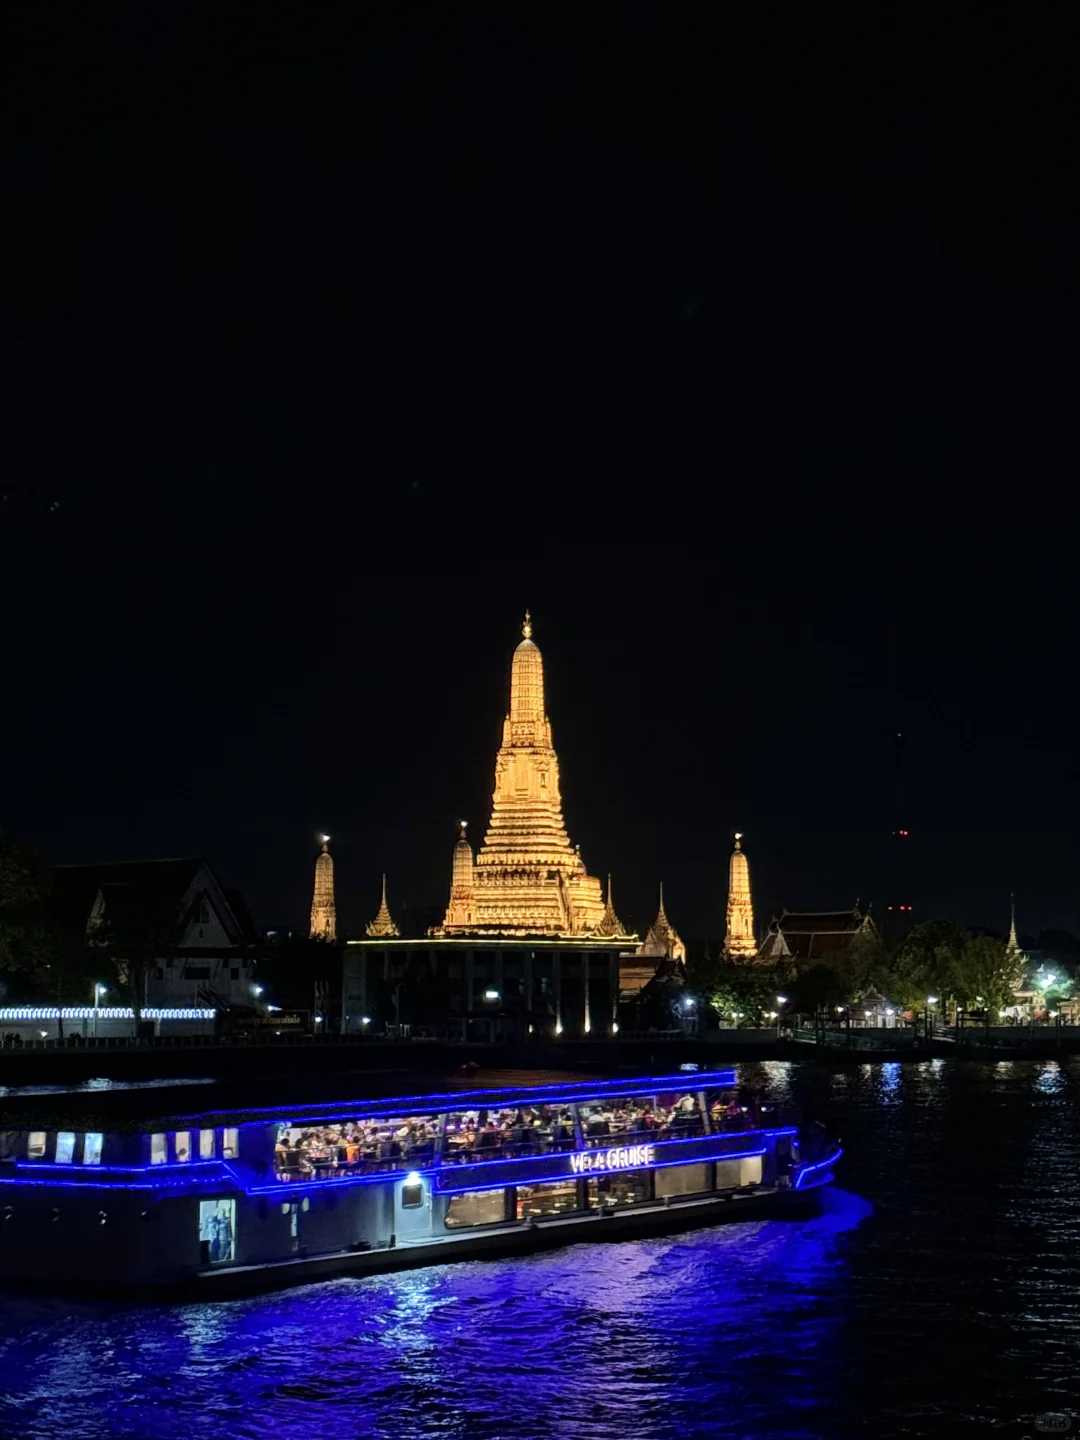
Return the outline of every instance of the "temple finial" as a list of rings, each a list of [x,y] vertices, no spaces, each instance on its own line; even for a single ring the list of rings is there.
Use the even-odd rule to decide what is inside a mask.
[[[531,615],[530,610],[526,609],[522,626],[522,634],[525,639],[531,639],[532,631]]]
[[[1015,893],[1011,891],[1010,898],[1010,914],[1011,918],[1009,939],[1006,948],[1006,953],[1010,955],[1015,955],[1020,953],[1020,949],[1016,930],[1015,913]]]
[[[596,934],[601,937],[610,938],[626,933],[623,925],[614,910],[612,877],[609,871],[607,878],[607,889],[606,904],[604,914],[597,928]]]
[[[646,956],[684,961],[686,953],[684,943],[665,913],[662,882],[661,881],[658,913],[638,953]]]
[[[386,873],[382,874],[381,902],[375,919],[366,926],[366,932],[368,936],[387,938],[396,938],[400,935],[398,929],[393,921],[388,906]]]

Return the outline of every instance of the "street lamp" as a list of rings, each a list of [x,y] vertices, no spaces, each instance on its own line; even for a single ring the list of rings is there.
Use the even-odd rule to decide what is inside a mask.
[[[257,998],[263,994],[263,986],[256,984],[252,986],[252,993]]]
[[[98,1035],[98,1015],[100,1003],[100,995],[107,993],[108,986],[100,982],[95,982],[94,989],[94,1038],[97,1039]]]

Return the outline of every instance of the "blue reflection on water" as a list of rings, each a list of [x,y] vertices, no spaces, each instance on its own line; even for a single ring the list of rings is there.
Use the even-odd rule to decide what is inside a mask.
[[[387,1276],[330,1282],[287,1293],[215,1306],[138,1307],[19,1302],[19,1327],[0,1342],[0,1433],[30,1437],[164,1437],[345,1436],[535,1437],[612,1433],[667,1438],[701,1435],[820,1436],[831,1434],[828,1396],[838,1389],[836,1332],[843,1316],[843,1238],[871,1212],[865,1201],[838,1189],[826,1194],[819,1217],[729,1224],[663,1239],[575,1246],[523,1259],[442,1266]]]

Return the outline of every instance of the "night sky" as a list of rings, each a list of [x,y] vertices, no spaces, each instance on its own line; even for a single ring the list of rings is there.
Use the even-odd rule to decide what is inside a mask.
[[[305,926],[317,830],[333,833],[342,926],[353,934],[374,913],[385,868],[393,907],[444,903],[457,817],[482,835],[521,610],[533,609],[572,838],[594,874],[613,870],[622,918],[646,925],[660,877],[683,935],[721,934],[730,831],[746,830],[759,914],[892,899],[889,831],[906,822],[915,913],[1002,927],[1015,888],[1022,934],[1080,925],[1076,488],[1077,180],[1068,61],[1078,39],[1073,7],[958,7],[949,17],[760,7],[739,18],[646,5],[570,10],[259,4],[214,13],[18,5],[13,89],[9,354],[0,532],[6,663],[0,825],[62,862],[205,853],[266,926]],[[894,733],[904,736],[904,814],[897,813]]]

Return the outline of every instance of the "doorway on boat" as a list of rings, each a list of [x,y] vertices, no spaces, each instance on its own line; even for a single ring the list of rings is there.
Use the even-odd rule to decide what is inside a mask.
[[[428,1238],[431,1233],[431,1213],[430,1180],[416,1172],[411,1172],[395,1185],[396,1198],[395,1207],[395,1232],[398,1243],[408,1243]]]
[[[199,1234],[201,1263],[205,1265],[229,1263],[235,1261],[235,1244],[236,1226],[235,1222],[236,1202],[231,1197],[199,1201]]]

